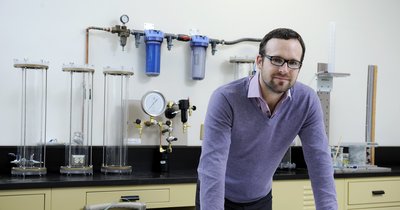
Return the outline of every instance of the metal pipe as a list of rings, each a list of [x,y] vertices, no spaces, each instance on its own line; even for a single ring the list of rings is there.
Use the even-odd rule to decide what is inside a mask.
[[[89,62],[89,30],[100,30],[104,31],[111,32],[111,28],[104,28],[91,26],[86,29],[86,37],[85,41],[86,39],[85,50],[85,64],[88,64]]]
[[[371,165],[374,165],[375,160],[374,155],[375,157],[375,150],[374,146],[375,140],[375,124],[376,96],[377,74],[377,66],[375,65],[369,65],[368,68],[368,72],[367,93],[367,100],[366,105],[367,103],[366,112],[366,133],[365,140],[367,144],[371,144],[371,147],[369,149],[370,157],[370,161]]]
[[[261,42],[261,39],[255,38],[241,38],[236,40],[230,41],[221,40],[217,39],[209,38],[209,44],[211,45],[212,55],[214,55],[216,51],[216,45],[220,44],[225,45],[232,45],[247,41],[250,42]],[[116,33],[120,36],[119,25],[115,26],[117,27],[111,28],[106,28],[91,26],[86,29],[86,35],[85,58],[85,63],[88,64],[89,62],[89,30],[100,30],[109,32]],[[137,49],[140,43],[140,37],[145,35],[143,30],[127,29],[124,24],[124,32],[129,33],[121,36],[121,41],[121,45],[125,46],[126,39],[131,33],[135,38],[135,45]],[[173,45],[171,40],[177,39],[175,40],[186,42],[191,40],[190,36],[183,34],[164,33],[164,37],[167,41],[168,50],[170,50]]]

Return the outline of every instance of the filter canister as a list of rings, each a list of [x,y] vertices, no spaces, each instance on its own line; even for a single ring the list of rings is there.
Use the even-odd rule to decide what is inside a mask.
[[[151,76],[158,76],[160,73],[160,62],[161,46],[162,41],[163,43],[164,33],[158,30],[144,30],[145,34],[146,52],[146,75]]]
[[[208,46],[209,42],[209,38],[205,36],[197,35],[195,35],[191,37],[190,45],[191,47],[191,59],[192,79],[195,80],[200,80],[204,79],[205,75],[206,54],[206,50]]]

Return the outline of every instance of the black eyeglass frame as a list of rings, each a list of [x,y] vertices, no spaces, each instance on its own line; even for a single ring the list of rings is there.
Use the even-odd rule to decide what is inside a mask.
[[[302,62],[295,60],[291,59],[293,60],[287,60],[279,56],[271,56],[267,55],[263,55],[261,56],[268,58],[266,59],[270,60],[271,64],[272,64],[279,67],[283,66],[286,62],[288,67],[289,68],[293,70],[297,70],[301,68],[302,66]],[[284,62],[280,65],[272,62],[273,57],[274,58],[279,58],[283,60]],[[293,62],[294,61],[299,63],[299,67],[293,68],[289,63],[289,62]]]

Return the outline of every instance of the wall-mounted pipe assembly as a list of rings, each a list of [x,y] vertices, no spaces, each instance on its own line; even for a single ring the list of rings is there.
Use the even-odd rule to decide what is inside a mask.
[[[123,50],[128,38],[131,34],[135,39],[135,45],[137,49],[139,46],[141,37],[143,36],[146,47],[146,74],[149,76],[158,76],[160,73],[160,47],[164,39],[166,39],[168,51],[173,47],[172,41],[174,40],[186,42],[190,41],[192,62],[192,79],[196,80],[200,80],[204,79],[205,57],[207,47],[211,44],[211,52],[213,56],[217,50],[216,45],[232,45],[244,42],[260,42],[262,39],[254,38],[242,38],[231,41],[227,41],[220,39],[209,38],[205,36],[195,35],[191,36],[184,34],[177,34],[167,33],[157,30],[140,30],[128,29],[125,25],[129,20],[128,15],[123,15],[119,18],[123,25],[116,25],[110,28],[97,27],[91,26],[86,29],[86,55],[85,61],[87,65],[89,62],[89,30],[99,30],[117,34],[120,38],[120,44]]]

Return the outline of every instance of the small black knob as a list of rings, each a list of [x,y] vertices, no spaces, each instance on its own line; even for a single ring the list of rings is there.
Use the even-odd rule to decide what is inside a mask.
[[[139,125],[141,124],[141,120],[140,119],[136,119],[135,123]]]
[[[167,108],[164,113],[166,118],[171,119],[175,117],[176,116],[176,112],[174,108]]]

